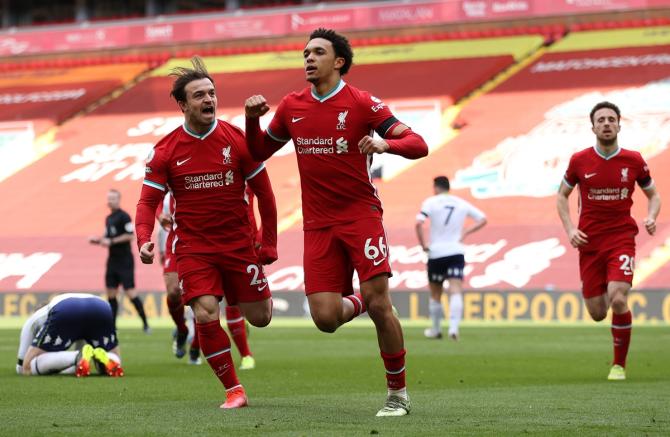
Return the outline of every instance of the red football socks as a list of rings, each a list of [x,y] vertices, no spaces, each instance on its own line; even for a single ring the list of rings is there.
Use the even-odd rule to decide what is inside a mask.
[[[184,314],[184,307],[180,300],[178,300],[175,302],[167,298],[167,304],[170,315],[174,322],[179,332],[188,332],[188,329],[185,323]]]
[[[226,316],[227,326],[235,344],[236,345],[242,357],[251,355],[250,349],[248,344],[245,323],[245,321],[238,307],[236,306],[227,306],[225,310],[226,312]]]
[[[392,390],[399,390],[405,388],[406,385],[405,380],[405,356],[406,352],[404,348],[398,352],[393,354],[389,354],[382,351],[381,353],[386,371],[387,387]]]
[[[344,299],[351,301],[354,307],[354,312],[352,316],[349,320],[352,320],[366,311],[365,303],[360,293],[355,293],[351,295],[345,296],[344,295]]]
[[[240,384],[236,375],[230,351],[231,344],[227,335],[220,325],[219,320],[201,324],[197,323],[197,329],[200,340],[200,344],[203,354],[216,375],[227,390]]]
[[[613,364],[621,366],[625,368],[627,355],[630,342],[632,327],[632,313],[629,311],[622,314],[612,314],[612,320],[611,331],[613,339],[614,351],[614,359]]]

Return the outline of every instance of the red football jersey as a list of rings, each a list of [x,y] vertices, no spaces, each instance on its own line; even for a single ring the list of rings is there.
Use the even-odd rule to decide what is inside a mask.
[[[605,157],[594,146],[575,153],[571,158],[563,182],[572,188],[579,183],[580,200],[579,229],[586,233],[590,243],[593,238],[606,234],[618,234],[623,236],[628,233],[631,237],[637,234],[638,227],[630,212],[633,202],[632,197],[636,181],[643,190],[653,187],[653,181],[650,175],[649,168],[639,152],[627,150],[620,148],[612,155]]]
[[[366,135],[372,135],[374,130],[388,130],[394,125],[388,121],[396,119],[386,105],[376,97],[340,81],[339,85],[331,92],[324,96],[319,96],[309,87],[298,93],[294,92],[283,98],[266,132],[275,141],[286,142],[292,139],[294,143],[301,180],[304,230],[327,227],[335,224],[351,222],[363,218],[382,216],[382,205],[371,176],[372,155],[361,154],[357,143]]]
[[[228,123],[218,120],[205,135],[198,135],[188,131],[185,126],[179,127],[162,139],[154,148],[147,161],[144,184],[162,191],[169,190],[174,198],[175,208],[173,229],[175,233],[174,253],[206,253],[227,251],[250,246],[252,242],[247,204],[244,196],[246,181],[263,170],[264,165],[253,160],[249,155],[242,131]]]

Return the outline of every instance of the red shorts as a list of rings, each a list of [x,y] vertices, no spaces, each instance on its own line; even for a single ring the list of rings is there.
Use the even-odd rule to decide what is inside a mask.
[[[389,252],[386,234],[381,219],[377,218],[368,218],[353,222],[331,226],[327,228],[305,231],[304,248],[304,261],[305,289],[307,295],[318,292],[336,292],[345,295],[353,293],[352,279],[354,270],[357,272],[361,283],[381,274],[391,275],[391,269],[389,261]]]
[[[177,263],[182,293],[182,300],[184,304],[189,304],[192,299],[205,295],[214,295],[220,299],[225,297],[228,305],[235,305],[240,302],[254,302],[266,300],[271,297],[269,286],[262,267],[258,262],[252,247],[248,247],[234,252],[223,254],[218,253],[204,254],[177,254]]]
[[[600,296],[607,292],[607,283],[614,281],[628,282],[632,284],[634,271],[635,243],[635,239],[626,239],[609,248],[596,251],[580,251],[579,256],[580,274],[582,281],[582,293],[584,298],[590,298]]]
[[[173,252],[174,231],[170,231],[166,239],[166,245],[163,264],[163,272],[164,274],[177,272],[177,265],[176,258]]]

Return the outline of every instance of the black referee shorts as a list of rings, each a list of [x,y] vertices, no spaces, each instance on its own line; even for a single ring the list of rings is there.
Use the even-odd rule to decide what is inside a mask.
[[[116,289],[119,285],[123,286],[124,290],[133,289],[135,288],[134,273],[134,262],[131,256],[129,259],[108,261],[105,276],[105,284],[106,288]]]

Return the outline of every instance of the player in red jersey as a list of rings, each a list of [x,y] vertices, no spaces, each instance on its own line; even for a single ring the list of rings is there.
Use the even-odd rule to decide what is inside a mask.
[[[633,202],[632,197],[636,181],[648,198],[648,213],[643,223],[647,232],[652,236],[656,230],[656,219],[660,210],[661,201],[646,163],[639,152],[619,148],[617,137],[620,127],[620,109],[611,102],[601,102],[594,106],[590,114],[592,130],[596,137],[596,145],[576,153],[572,156],[558,193],[557,202],[558,213],[572,246],[579,249],[580,274],[582,281],[582,291],[586,306],[594,321],[604,320],[611,305],[613,315],[611,329],[614,346],[614,359],[608,380],[624,380],[626,360],[632,328],[632,315],[627,302],[627,296],[633,281],[635,250],[635,236],[638,232],[638,227],[630,212]],[[580,202],[579,223],[575,228],[570,217],[568,199],[573,189],[579,183]]]
[[[370,167],[374,153],[391,153],[414,159],[428,155],[427,145],[421,137],[396,119],[387,106],[379,99],[344,82],[341,77],[347,73],[352,63],[353,53],[347,39],[331,30],[319,29],[311,33],[303,53],[306,79],[312,85],[299,92],[289,94],[283,98],[269,127],[265,133],[260,130],[259,117],[268,112],[269,108],[264,96],[252,96],[245,103],[247,143],[252,156],[258,160],[265,160],[290,140],[294,142],[301,181],[305,239],[304,252],[305,286],[311,314],[316,326],[324,332],[333,332],[340,326],[367,310],[376,327],[379,345],[386,370],[388,394],[385,406],[378,412],[377,416],[401,416],[409,413],[410,405],[405,386],[405,352],[400,321],[393,315],[388,283],[391,272],[386,234],[382,222],[382,206],[370,174]],[[361,283],[361,293],[353,294],[352,277],[355,268]],[[373,131],[383,138],[372,138]]]
[[[137,208],[136,225],[141,260],[145,263],[153,263],[154,251],[151,235],[154,225],[154,213],[166,190],[170,190],[176,202],[174,222],[175,240],[173,244],[182,291],[182,301],[194,310],[201,349],[211,368],[225,387],[227,400],[220,407],[226,409],[247,406],[247,397],[236,375],[230,352],[230,341],[219,322],[219,301],[225,296],[228,303],[239,306],[246,319],[254,326],[264,327],[271,321],[272,301],[262,266],[277,260],[276,247],[277,220],[275,203],[268,175],[263,164],[255,161],[249,156],[242,131],[228,123],[216,119],[217,98],[214,83],[200,58],[193,57],[193,68],[176,68],[171,72],[175,79],[171,93],[184,114],[185,123],[159,141],[147,159],[146,174]],[[257,197],[263,226],[262,246],[257,254],[254,250],[244,192],[246,183],[250,185]]]
[[[239,370],[251,370],[255,368],[255,361],[248,342],[247,335],[247,327],[243,316],[238,306],[226,304],[225,308],[226,324],[241,357]],[[257,227],[253,204],[254,194],[248,185],[245,192],[245,200],[248,206],[248,210],[250,226],[250,232],[254,242],[254,249],[261,249],[262,234]],[[193,336],[189,351],[189,364],[200,365],[200,348],[197,334]]]

